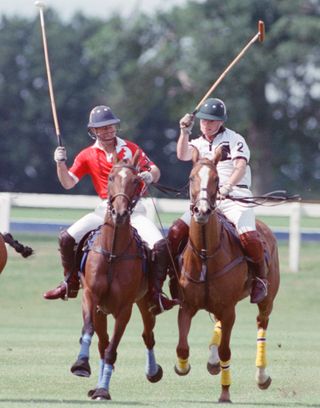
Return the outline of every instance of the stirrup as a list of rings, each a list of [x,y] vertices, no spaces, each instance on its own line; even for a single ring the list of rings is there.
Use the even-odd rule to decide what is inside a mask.
[[[256,282],[251,289],[250,302],[254,304],[258,304],[264,300],[268,293],[268,282],[266,279],[258,278],[260,277],[255,277]]]
[[[263,286],[265,294],[266,297],[268,293],[268,281],[269,280],[258,277],[256,277],[256,281],[257,279]]]

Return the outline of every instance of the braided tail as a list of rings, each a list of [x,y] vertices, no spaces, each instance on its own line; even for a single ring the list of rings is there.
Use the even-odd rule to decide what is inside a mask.
[[[1,235],[6,243],[10,245],[12,247],[25,258],[26,258],[33,254],[34,252],[32,248],[27,246],[22,245],[19,241],[15,240],[11,234],[9,233],[3,233],[5,234],[1,234]]]

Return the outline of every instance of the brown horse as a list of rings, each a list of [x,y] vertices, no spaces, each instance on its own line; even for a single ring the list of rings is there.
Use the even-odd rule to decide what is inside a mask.
[[[149,312],[148,279],[146,268],[146,251],[136,231],[130,224],[130,215],[141,193],[142,181],[138,175],[137,168],[138,154],[129,162],[121,162],[115,163],[109,177],[109,205],[104,222],[90,247],[85,267],[85,272],[82,279],[83,291],[82,308],[84,324],[82,332],[80,353],[77,360],[71,368],[72,373],[81,376],[89,376],[91,371],[89,364],[89,349],[94,331],[98,337],[98,346],[100,357],[100,370],[97,387],[88,394],[92,399],[111,399],[109,391],[109,385],[117,355],[117,348],[131,316],[133,304],[137,303],[142,317],[144,328],[142,336],[147,349],[146,376],[150,382],[158,382],[162,377],[162,367],[157,364],[153,350],[155,343],[153,331],[155,324],[155,317]],[[107,314],[112,314],[115,320],[113,334],[110,342],[107,332]]]
[[[230,344],[231,333],[235,319],[235,307],[238,301],[249,295],[251,280],[250,269],[241,248],[239,241],[234,233],[228,227],[228,223],[222,215],[217,211],[216,200],[219,180],[216,166],[221,157],[221,153],[217,152],[213,160],[205,159],[198,160],[197,151],[193,158],[194,163],[190,176],[190,192],[192,216],[189,234],[189,240],[184,252],[180,280],[183,296],[183,304],[179,311],[178,319],[179,331],[179,341],[176,349],[178,358],[175,368],[176,374],[185,375],[189,372],[191,367],[188,361],[189,354],[188,335],[193,317],[199,309],[205,309],[216,317],[216,323],[210,349],[211,353],[208,363],[208,369],[211,374],[218,374],[221,370],[221,394],[218,402],[231,402],[229,388],[231,384],[230,367],[230,359],[231,355]],[[264,389],[268,388],[272,380],[266,373],[266,332],[270,315],[273,307],[273,302],[279,287],[279,263],[276,239],[269,228],[261,222],[257,221],[257,229],[265,245],[265,250],[268,255],[267,259],[268,279],[269,284],[267,297],[258,306],[259,312],[257,316],[257,346],[256,363],[257,369],[256,378],[259,388]]]
[[[5,244],[6,243],[13,247],[14,249],[24,257],[28,257],[28,256],[32,255],[33,251],[32,248],[23,245],[12,237],[12,235],[8,233],[2,234],[0,232],[0,273],[2,272],[6,265],[8,256],[7,251]]]

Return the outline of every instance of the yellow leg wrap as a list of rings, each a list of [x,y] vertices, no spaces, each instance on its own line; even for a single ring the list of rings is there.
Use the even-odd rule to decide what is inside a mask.
[[[188,359],[189,358],[185,359],[178,358],[178,364],[177,364],[179,369],[182,370],[186,370],[188,366]]]
[[[221,371],[221,385],[223,386],[227,386],[231,385],[231,380],[230,363],[230,359],[229,361],[222,362],[224,361],[220,361]]]
[[[257,346],[256,363],[256,367],[260,368],[264,368],[267,366],[266,351],[266,330],[262,329],[259,329],[257,335]]]
[[[219,347],[221,340],[221,322],[219,321],[217,321],[214,328],[213,333],[211,340],[209,344],[209,349],[210,347],[210,346],[214,345],[218,347]]]

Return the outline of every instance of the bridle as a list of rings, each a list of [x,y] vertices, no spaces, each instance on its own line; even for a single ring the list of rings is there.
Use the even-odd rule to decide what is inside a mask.
[[[195,200],[192,199],[191,190],[190,193],[190,210],[192,215],[193,215],[197,212],[198,204],[202,201],[207,202],[208,206],[210,210],[210,214],[214,211],[215,211],[217,207],[216,202],[216,197],[218,190],[219,182],[219,178],[216,179],[215,193],[212,197],[208,198],[208,188],[206,187],[201,188],[198,195]],[[206,160],[200,160],[198,163],[205,166],[209,167],[211,170],[215,170],[215,167],[213,163],[209,162],[205,159]],[[205,192],[205,195],[203,197],[199,197],[199,196],[201,192]],[[190,176],[189,181],[190,179],[190,191],[191,189],[192,176]]]
[[[108,194],[109,198],[108,203],[108,211],[113,212],[114,210],[113,204],[116,198],[119,197],[123,197],[127,200],[128,204],[128,211],[129,215],[131,215],[133,210],[139,199],[141,195],[141,191],[140,184],[137,184],[137,188],[136,189],[135,194],[132,198],[127,194],[123,191],[121,191],[113,195],[110,194],[110,184],[114,181],[109,179],[108,190]],[[132,171],[133,174],[136,175],[138,174],[138,170],[135,166],[127,164],[116,164],[112,167],[115,168],[126,168]]]

